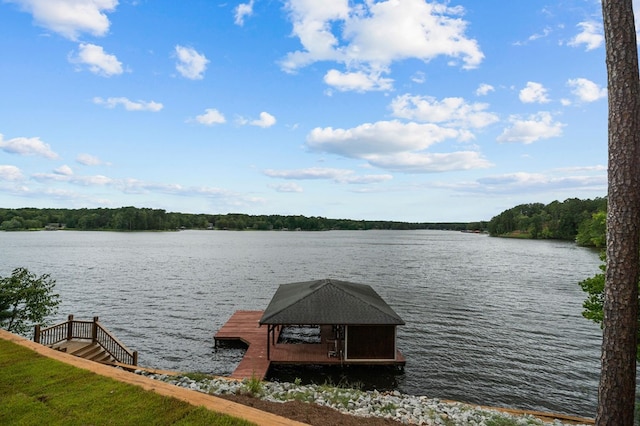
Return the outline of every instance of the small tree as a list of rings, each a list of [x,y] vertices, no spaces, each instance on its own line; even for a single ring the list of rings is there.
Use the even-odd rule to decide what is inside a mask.
[[[600,267],[603,272],[586,279],[579,283],[579,284],[584,292],[588,293],[587,299],[583,302],[583,310],[582,315],[586,318],[593,321],[602,327],[604,312],[603,313],[604,297],[605,273],[606,266],[604,262]],[[640,312],[639,310],[638,323],[638,339],[636,355],[636,360],[640,362]],[[604,254],[602,254],[601,259],[605,260]],[[640,289],[640,283],[638,285]]]
[[[53,292],[55,282],[48,273],[38,277],[24,268],[16,268],[10,277],[0,277],[0,327],[17,334],[25,335],[35,324],[42,323],[46,317],[56,313],[60,302],[59,295]]]

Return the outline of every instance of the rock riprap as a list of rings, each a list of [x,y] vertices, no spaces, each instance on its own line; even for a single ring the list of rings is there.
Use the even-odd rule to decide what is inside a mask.
[[[343,413],[366,417],[374,416],[391,419],[405,424],[426,425],[485,425],[496,424],[532,426],[550,424],[530,415],[515,415],[457,402],[447,402],[432,398],[404,394],[397,391],[387,392],[369,391],[325,385],[304,385],[296,383],[284,383],[253,380],[236,381],[223,378],[202,378],[197,380],[187,376],[173,376],[161,374],[153,374],[138,370],[136,373],[182,387],[213,395],[238,394],[250,394],[258,398],[273,402],[283,402],[295,400],[330,407]],[[566,424],[556,419],[552,426],[562,426]]]

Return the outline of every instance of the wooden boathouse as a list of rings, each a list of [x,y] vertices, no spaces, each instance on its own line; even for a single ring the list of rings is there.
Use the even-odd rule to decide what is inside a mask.
[[[247,352],[231,377],[238,378],[258,377],[264,379],[271,364],[310,365],[391,365],[402,367],[406,361],[397,347],[397,327],[405,323],[382,298],[368,285],[330,279],[318,280],[280,285],[266,309],[262,311],[237,311],[214,337],[216,343],[227,340],[239,340],[248,345]],[[288,335],[298,336],[302,334],[305,338],[301,340],[283,338]]]

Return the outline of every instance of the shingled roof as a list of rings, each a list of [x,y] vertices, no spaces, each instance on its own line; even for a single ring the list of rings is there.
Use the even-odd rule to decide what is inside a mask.
[[[406,324],[369,285],[348,282],[330,279],[322,279],[313,281],[285,284],[280,285],[260,320],[260,324],[314,324],[318,325],[329,324],[352,325],[401,325]]]

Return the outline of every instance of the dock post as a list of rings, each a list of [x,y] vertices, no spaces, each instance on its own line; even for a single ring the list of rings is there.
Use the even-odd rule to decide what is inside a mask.
[[[66,340],[71,340],[73,337],[73,328],[74,316],[73,314],[69,314],[68,316],[67,327],[67,335]]]
[[[271,325],[268,325],[267,330],[267,360],[270,360],[270,339]]]
[[[92,331],[92,342],[94,342],[94,344],[97,340],[97,329],[99,317],[98,316],[94,316],[93,318]]]
[[[40,343],[40,325],[38,324],[35,325],[34,336],[34,342],[36,343]]]

